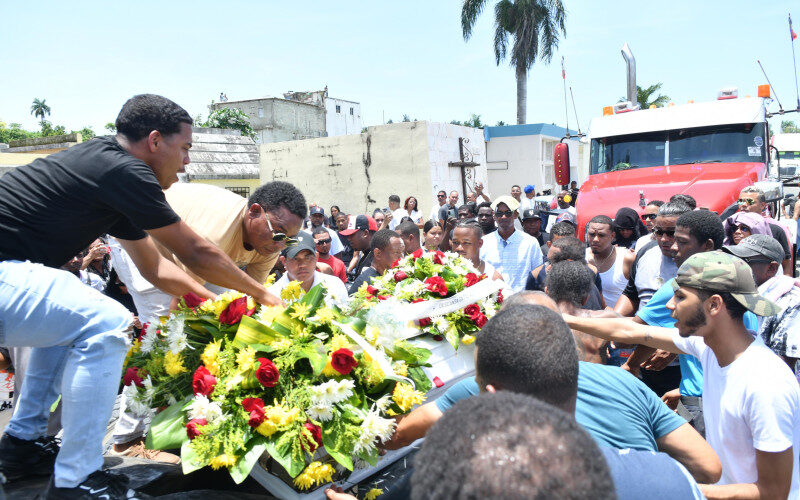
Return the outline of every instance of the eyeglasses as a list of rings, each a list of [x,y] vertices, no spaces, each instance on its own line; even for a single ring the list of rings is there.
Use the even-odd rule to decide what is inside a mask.
[[[272,234],[272,241],[279,242],[283,241],[287,247],[289,247],[297,244],[298,240],[290,237],[286,234],[281,232],[276,232],[273,228],[270,221],[269,216],[265,214],[269,229]]]
[[[750,206],[754,205],[756,202],[756,200],[750,198],[746,198],[744,199],[740,199],[738,200],[738,204],[744,204]]]
[[[510,210],[504,211],[497,210],[496,212],[495,210],[495,216],[499,218],[510,217],[508,218],[513,217],[514,212]]]
[[[316,245],[320,245],[329,244],[333,241],[332,240],[331,238],[326,238],[328,239],[316,240]]]
[[[437,198],[444,198],[447,196],[444,194],[439,194],[438,193]]]
[[[670,238],[674,237],[675,231],[675,229],[666,229],[656,228],[654,231],[655,235],[660,237],[666,234]]]
[[[657,214],[642,214],[641,216],[642,220],[648,221],[646,220],[654,220],[657,216]]]
[[[748,232],[748,233],[752,232],[750,227],[747,225],[743,224],[739,224],[739,225],[734,226],[734,231],[738,230],[744,232]]]

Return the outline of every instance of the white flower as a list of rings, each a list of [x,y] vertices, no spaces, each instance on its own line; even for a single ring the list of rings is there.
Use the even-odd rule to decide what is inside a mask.
[[[312,400],[312,405],[317,405],[325,407],[329,407],[335,404],[345,400],[352,396],[354,385],[353,381],[349,379],[345,379],[340,381],[330,380],[322,384],[310,387],[309,390]]]
[[[151,352],[154,348],[157,341],[157,327],[151,323],[143,333],[141,338],[141,342],[140,349],[143,354],[147,354]]]
[[[324,422],[333,419],[332,406],[320,404],[316,404],[309,407],[306,411],[307,415],[313,419]]]
[[[165,330],[167,333],[167,341],[169,346],[169,350],[174,354],[177,354],[182,351],[188,346],[188,342],[186,334],[184,330],[184,315],[181,314],[177,315],[171,315],[165,325]]]
[[[134,384],[131,384],[123,388],[123,397],[125,400],[126,407],[134,414],[141,417],[146,417],[154,413],[149,404],[144,404],[140,398],[140,392]]]
[[[449,327],[449,321],[443,316],[435,316],[431,318],[432,322],[435,327],[439,332],[444,333]]]
[[[392,403],[391,396],[390,394],[386,394],[375,402],[375,407],[380,413],[384,413],[388,410]]]
[[[396,424],[395,419],[388,419],[381,417],[377,409],[373,409],[367,414],[360,427],[360,432],[354,447],[354,453],[357,454],[363,451],[370,451],[375,445],[376,439],[382,442],[389,440],[393,435]]]
[[[198,419],[204,419],[209,423],[217,419],[222,418],[222,410],[219,404],[215,402],[211,402],[208,398],[202,395],[196,395],[193,400],[188,409],[188,416],[189,420]]]

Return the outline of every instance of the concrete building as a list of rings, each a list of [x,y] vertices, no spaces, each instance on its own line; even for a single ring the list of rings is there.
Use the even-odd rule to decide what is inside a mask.
[[[485,159],[485,147],[482,130],[449,124],[422,121],[398,123],[369,127],[365,133],[308,140],[260,145],[262,181],[273,180],[284,180],[294,184],[303,191],[309,203],[314,202],[328,209],[332,205],[338,205],[346,213],[371,213],[376,208],[387,207],[389,195],[396,194],[403,200],[412,195],[417,198],[423,218],[428,219],[438,189],[459,191],[463,203],[464,182],[470,190],[476,180],[488,187]],[[465,169],[457,165],[462,159],[459,147],[461,141],[466,158],[477,165]]]
[[[509,192],[513,184],[523,185],[534,184],[538,193],[550,188],[555,194],[554,163],[554,148],[566,134],[566,129],[553,125],[540,123],[534,124],[488,127],[484,129],[488,175],[489,181],[492,187],[491,195],[495,196]],[[570,170],[571,178],[581,184],[588,176],[588,146],[575,139],[566,140],[570,154]]]
[[[325,98],[326,116],[326,132],[328,137],[353,134],[360,134],[363,128],[361,113],[360,104],[357,102],[334,98]]]
[[[259,154],[258,147],[250,137],[243,137],[238,130],[193,127],[192,146],[189,152],[190,162],[186,167],[186,174],[179,174],[181,181],[202,183],[220,186],[247,198],[259,185]]]

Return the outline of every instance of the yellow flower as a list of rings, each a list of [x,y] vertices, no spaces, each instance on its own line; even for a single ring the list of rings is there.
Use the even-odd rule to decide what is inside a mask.
[[[378,339],[380,335],[380,331],[376,327],[372,326],[367,326],[364,333],[364,337],[371,345],[376,345]]]
[[[381,489],[375,488],[373,488],[366,493],[363,500],[376,500],[379,496],[383,494],[385,492]]]
[[[167,351],[164,358],[164,367],[167,374],[168,375],[173,377],[188,371],[186,367],[183,365],[183,361],[180,353],[174,355],[171,351]]]
[[[255,358],[256,352],[253,348],[248,346],[237,353],[236,357],[236,361],[238,366],[240,370],[247,370],[252,367],[256,363]]]
[[[378,364],[374,362],[368,354],[364,353],[361,364],[363,380],[368,384],[373,386],[383,381],[385,377],[385,374]]]
[[[291,317],[300,321],[305,321],[310,313],[311,308],[311,304],[299,303],[295,303],[292,307],[293,310],[290,314]]]
[[[337,377],[342,375],[332,367],[331,359],[329,358],[321,374],[327,377]]]
[[[396,375],[403,377],[406,377],[408,374],[408,368],[407,364],[403,361],[398,361],[393,364],[393,369]]]
[[[271,406],[265,407],[265,420],[255,430],[267,438],[276,432],[290,426],[293,422],[299,418],[301,411],[297,408],[288,408],[282,403],[276,403]]]
[[[461,338],[461,342],[465,345],[469,345],[475,342],[475,337],[472,335],[466,334]]]
[[[305,490],[309,489],[315,484],[320,485],[332,481],[335,470],[330,464],[323,464],[318,461],[314,461],[293,481],[298,488]]]
[[[270,273],[272,274],[269,274],[266,280],[263,285],[265,286],[263,287],[268,287],[272,285],[276,280],[276,276],[278,276],[274,273]]]
[[[425,399],[425,395],[421,392],[414,389],[410,384],[403,382],[398,382],[395,387],[393,393],[393,400],[400,408],[404,412],[408,412],[416,404],[422,403]]]
[[[283,350],[287,349],[293,345],[292,341],[290,339],[282,338],[282,339],[269,342],[270,346],[278,350]]]
[[[230,467],[236,464],[237,460],[237,457],[229,454],[224,454],[216,456],[210,462],[211,467],[215,470],[217,470],[223,467]]]
[[[253,309],[256,308],[257,305],[256,300],[249,296],[247,297],[247,301],[246,303],[248,311]]]
[[[245,296],[245,295],[239,292],[230,291],[218,295],[216,299],[212,301],[211,300],[207,300],[198,307],[201,311],[218,317],[232,301]]]
[[[275,320],[279,316],[285,311],[285,308],[281,306],[262,306],[261,310],[257,318],[262,322],[267,325],[271,325]]]
[[[287,302],[296,300],[300,298],[304,293],[303,288],[302,290],[301,282],[297,281],[291,281],[280,293],[281,298]]]
[[[221,339],[207,345],[201,356],[201,360],[209,372],[214,376],[218,375],[220,366],[218,357],[221,347]]]
[[[137,338],[136,340],[134,340],[131,346],[126,354],[124,361],[123,366],[127,365],[127,364],[129,360],[132,355],[139,352],[141,343]]]
[[[340,334],[335,334],[331,339],[329,348],[330,352],[334,352],[342,348],[351,349],[351,343],[349,338],[344,335]]]
[[[333,310],[327,307],[322,307],[316,311],[316,316],[319,322],[323,324],[328,324],[332,322],[335,318],[335,314]]]

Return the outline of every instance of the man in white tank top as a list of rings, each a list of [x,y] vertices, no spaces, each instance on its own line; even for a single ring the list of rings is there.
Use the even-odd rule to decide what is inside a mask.
[[[614,235],[612,227],[612,220],[607,216],[599,215],[590,220],[586,234],[586,240],[589,246],[586,252],[586,261],[595,266],[601,279],[603,297],[607,305],[614,306],[629,280],[624,276],[622,263],[625,255],[624,249],[620,250],[612,243]]]

